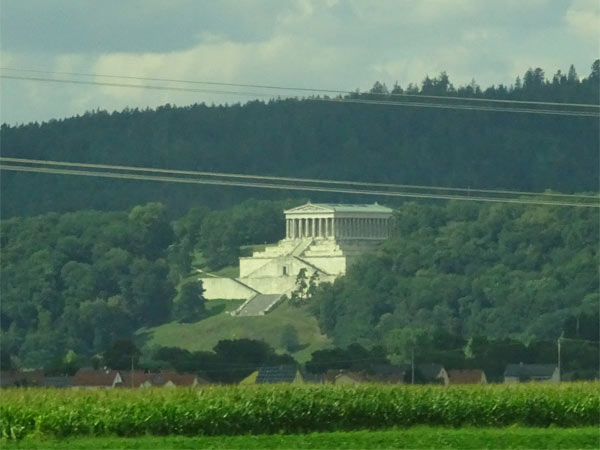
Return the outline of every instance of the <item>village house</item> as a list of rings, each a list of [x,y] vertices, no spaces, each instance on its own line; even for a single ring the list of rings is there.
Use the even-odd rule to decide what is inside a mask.
[[[485,374],[482,370],[474,369],[466,369],[462,370],[448,370],[448,377],[450,385],[461,384],[487,384],[487,379]]]
[[[560,382],[560,375],[557,365],[553,364],[526,364],[522,363],[516,364],[507,364],[504,374],[504,382],[505,384],[533,381],[540,382]]]
[[[418,382],[429,384],[440,384],[445,386],[449,385],[450,382],[448,374],[444,367],[442,365],[434,363],[428,363],[426,364],[420,364],[416,366],[416,379],[420,378]]]
[[[142,371],[132,371],[100,370],[90,370],[82,369],[75,374],[72,381],[73,388],[138,388],[161,387],[170,388],[183,386],[192,387],[203,384],[208,384],[208,381],[204,380],[193,374],[182,374],[174,372],[169,372],[149,373]]]
[[[4,388],[13,387],[25,387],[44,386],[44,374],[40,371],[0,371],[0,387]]]

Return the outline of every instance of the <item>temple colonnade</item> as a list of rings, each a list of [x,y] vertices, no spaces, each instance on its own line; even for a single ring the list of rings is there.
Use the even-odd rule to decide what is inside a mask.
[[[337,238],[354,239],[384,239],[390,236],[391,219],[387,218],[369,218],[351,217],[347,218],[329,217],[307,217],[301,218],[286,218],[286,238],[291,239],[314,238],[333,239]]]

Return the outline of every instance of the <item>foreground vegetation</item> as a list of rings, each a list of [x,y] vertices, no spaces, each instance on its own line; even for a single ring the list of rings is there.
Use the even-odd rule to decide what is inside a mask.
[[[33,389],[3,391],[0,409],[0,435],[7,439],[20,439],[30,436],[44,437],[101,436],[186,435],[297,434],[313,432],[376,430],[419,425],[450,427],[502,427],[516,425],[531,427],[581,427],[598,425],[600,410],[600,386],[597,382],[559,385],[470,386],[446,388],[431,386],[426,387],[367,385],[354,387],[316,386],[301,386],[213,387],[202,389],[150,390],[61,391]]]
[[[3,449],[62,449],[67,448],[71,450],[104,449],[147,449],[151,448],[188,449],[252,449],[275,448],[298,449],[353,449],[357,448],[366,449],[394,448],[401,449],[517,449],[531,448],[540,449],[598,449],[600,439],[597,427],[573,428],[524,428],[520,427],[500,428],[468,428],[454,429],[418,426],[410,428],[381,431],[336,432],[295,435],[278,434],[274,435],[210,436],[187,437],[183,436],[167,436],[163,437],[145,436],[136,438],[102,437],[94,437],[55,439],[27,439],[23,441],[2,441]]]

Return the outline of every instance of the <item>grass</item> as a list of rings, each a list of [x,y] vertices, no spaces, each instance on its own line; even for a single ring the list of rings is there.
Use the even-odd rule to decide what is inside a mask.
[[[417,386],[362,385],[358,386],[304,385],[212,386],[198,388],[160,389],[66,390],[36,388],[3,390],[0,402],[0,436],[7,439],[50,438],[68,438],[78,436],[103,436],[142,437],[151,434],[157,436],[228,436],[239,435],[323,433],[364,430],[383,431],[398,427],[403,429],[417,426],[448,427],[506,428],[514,426],[538,428],[561,428],[598,427],[600,408],[600,384],[596,382],[551,384],[532,383],[515,385]]]
[[[366,449],[392,448],[403,449],[595,449],[600,447],[598,428],[593,427],[579,428],[533,428],[515,427],[494,429],[486,428],[468,428],[454,429],[427,427],[415,427],[413,428],[370,432],[366,431],[350,432],[315,433],[299,435],[281,435],[207,436],[189,437],[177,436],[125,438],[115,437],[91,437],[71,439],[28,439],[21,441],[0,441],[2,449],[61,449],[80,450],[93,448],[101,450],[114,449],[262,449],[284,448],[289,449],[353,449],[357,448]]]
[[[321,333],[316,320],[305,307],[297,308],[284,303],[279,306],[272,312],[264,316],[240,317],[232,317],[228,312],[237,308],[243,302],[231,300],[217,301],[208,301],[206,306],[220,312],[195,323],[182,323],[172,322],[155,328],[139,330],[138,335],[146,338],[145,345],[168,346],[175,346],[192,351],[210,351],[221,340],[246,338],[264,341],[280,352],[286,351],[281,345],[281,335],[285,326],[289,324],[293,325],[297,331],[300,345],[299,350],[292,354],[299,362],[304,362],[310,359],[312,352],[331,346],[330,339]]]

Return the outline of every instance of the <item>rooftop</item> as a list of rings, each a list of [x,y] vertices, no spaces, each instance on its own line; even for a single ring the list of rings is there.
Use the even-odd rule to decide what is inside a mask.
[[[376,202],[372,204],[350,204],[328,203],[312,203],[308,202],[307,204],[303,205],[284,211],[285,213],[306,211],[313,210],[316,212],[319,210],[334,212],[357,213],[388,213],[390,214],[394,211],[390,208],[380,205]]]

